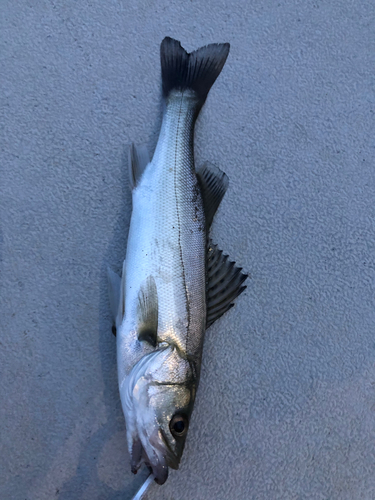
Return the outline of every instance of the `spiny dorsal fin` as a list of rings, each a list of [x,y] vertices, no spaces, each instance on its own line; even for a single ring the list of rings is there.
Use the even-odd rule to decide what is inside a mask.
[[[207,310],[206,329],[210,326],[223,314],[234,305],[233,301],[242,293],[246,287],[241,284],[247,279],[248,275],[242,273],[242,268],[237,267],[234,262],[228,261],[228,255],[223,255],[223,251],[218,249],[217,245],[213,245],[210,239],[207,254],[207,292],[206,296],[207,304]]]
[[[202,167],[197,170],[197,177],[200,185],[205,213],[207,229],[210,227],[214,216],[224,196],[229,184],[228,176],[216,166],[208,162],[206,162]]]
[[[136,146],[132,143],[129,150],[129,175],[131,188],[134,189],[142,175],[146,167],[150,162],[149,152],[145,146]]]
[[[142,286],[138,294],[138,302],[137,311],[138,323],[137,328],[139,341],[145,341],[149,343],[154,347],[156,346],[157,342],[158,316],[158,301],[157,290],[154,278],[150,275]]]

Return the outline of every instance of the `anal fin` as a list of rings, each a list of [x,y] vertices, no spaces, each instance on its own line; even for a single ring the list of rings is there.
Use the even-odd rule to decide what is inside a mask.
[[[222,315],[234,305],[234,300],[243,292],[246,287],[242,283],[247,279],[248,275],[241,272],[242,268],[236,266],[234,262],[228,260],[228,255],[224,255],[222,251],[210,240],[207,253],[207,291],[206,295],[207,305],[207,310],[206,329],[210,326]]]

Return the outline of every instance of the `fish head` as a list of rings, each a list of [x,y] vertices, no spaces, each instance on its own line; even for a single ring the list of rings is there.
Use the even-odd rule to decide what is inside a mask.
[[[194,402],[196,387],[196,379],[194,367],[188,360],[180,355],[175,347],[169,346],[144,356],[133,368],[126,380],[121,394],[127,429],[128,446],[132,457],[132,470],[135,474],[143,461],[152,471],[158,484],[163,484],[168,476],[168,468],[178,469],[180,460],[182,455]]]

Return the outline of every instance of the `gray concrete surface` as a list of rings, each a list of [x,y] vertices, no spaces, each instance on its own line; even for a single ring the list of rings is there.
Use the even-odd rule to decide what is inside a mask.
[[[0,25],[1,135],[0,500],[128,500],[143,478],[130,475],[123,420],[116,381],[115,342],[111,332],[105,273],[107,263],[119,271],[124,255],[131,207],[127,176],[127,147],[130,142],[146,143],[152,152],[161,122],[159,45],[164,35],[175,36],[190,50],[209,42],[230,41],[231,53],[198,121],[196,132],[196,161],[213,161],[229,174],[230,186],[213,226],[213,239],[252,275],[247,289],[233,309],[207,332],[201,383],[181,468],[162,487],[152,486],[148,500],[311,500],[370,500],[375,498],[375,318],[374,306],[375,246],[374,112],[375,108],[375,4],[371,1],[250,0],[190,2],[144,1],[2,0]]]

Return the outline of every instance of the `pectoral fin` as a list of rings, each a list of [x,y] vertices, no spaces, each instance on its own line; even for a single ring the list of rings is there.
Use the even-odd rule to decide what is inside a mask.
[[[229,180],[227,175],[214,165],[207,162],[200,168],[196,170],[197,176],[200,186],[202,195],[207,227],[208,229],[210,227],[214,216],[224,196],[229,184]]]
[[[150,343],[154,348],[157,344],[158,314],[158,298],[156,285],[153,277],[149,276],[141,288],[138,295],[138,303],[137,310],[138,324],[137,328],[139,341],[145,341]]]
[[[108,290],[110,306],[113,322],[115,322],[117,316],[120,300],[121,278],[109,267],[107,267]]]
[[[223,255],[223,251],[218,249],[217,245],[213,245],[211,239],[207,253],[207,292],[206,296],[207,304],[207,311],[206,328],[210,326],[222,315],[234,305],[233,301],[241,294],[246,287],[241,284],[247,279],[248,275],[242,273],[242,268],[237,267],[234,262],[228,261],[228,255]]]
[[[125,312],[125,260],[123,263],[122,278],[118,275],[109,267],[107,267],[108,290],[109,296],[110,307],[113,321],[114,325],[112,327],[112,332],[116,337],[116,329],[121,325]]]
[[[126,275],[126,261],[124,260],[123,264],[121,281],[120,292],[119,304],[118,311],[116,319],[116,328],[118,328],[121,324],[123,320],[125,313],[125,297]]]

